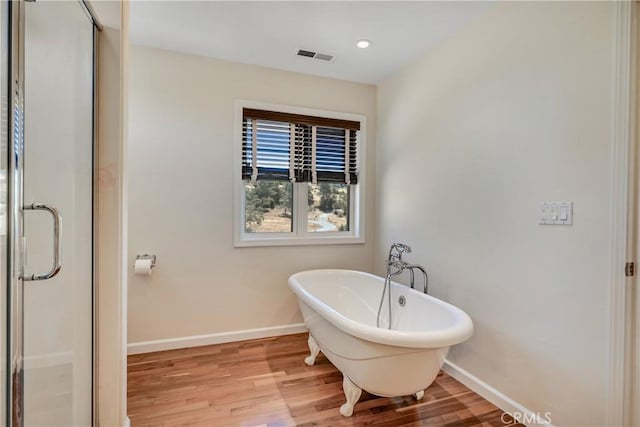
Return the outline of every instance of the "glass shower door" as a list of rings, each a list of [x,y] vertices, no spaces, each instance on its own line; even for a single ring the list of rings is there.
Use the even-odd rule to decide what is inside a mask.
[[[9,5],[5,2],[0,5],[0,84],[0,125],[1,129],[0,136],[0,290],[0,385],[0,423],[4,423],[7,418],[7,391],[9,383],[7,372],[8,363],[7,328],[7,319],[9,271],[8,264],[9,260],[8,219],[8,199],[9,141],[10,126],[9,117],[9,102],[10,98],[9,91],[10,84],[9,75],[10,20]]]
[[[6,252],[8,260],[9,321],[7,409],[9,426],[91,426],[93,421],[93,161],[94,27],[81,2],[40,1],[36,2],[13,1],[2,9],[9,11],[12,28],[8,33],[12,38],[9,70],[15,69],[11,77],[10,141],[8,157],[9,221]],[[0,186],[2,169],[0,162]]]

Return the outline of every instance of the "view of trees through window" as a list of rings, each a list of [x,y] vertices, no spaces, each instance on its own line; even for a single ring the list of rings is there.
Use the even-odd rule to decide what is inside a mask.
[[[293,212],[293,183],[285,181],[279,181],[259,180],[255,182],[245,181],[245,231],[250,233],[257,232],[291,232],[293,223],[292,218]],[[349,185],[337,183],[320,183],[316,185],[308,184],[307,200],[308,204],[307,232],[349,231]]]
[[[292,228],[293,184],[287,181],[277,181],[259,180],[255,182],[245,182],[245,232],[291,232]]]
[[[309,184],[308,188],[308,207],[309,205],[307,230],[311,232],[349,231],[349,186],[345,184],[329,183],[321,183],[316,185]]]

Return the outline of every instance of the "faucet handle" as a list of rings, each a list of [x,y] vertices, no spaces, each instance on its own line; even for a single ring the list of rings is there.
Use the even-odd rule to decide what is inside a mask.
[[[412,251],[411,247],[409,245],[401,243],[393,243],[392,246],[392,248],[394,248],[400,252],[400,253],[404,252],[411,253]]]
[[[399,257],[393,257],[393,258],[386,261],[385,263],[388,269],[390,267],[396,268],[399,272],[405,270],[408,264]]]

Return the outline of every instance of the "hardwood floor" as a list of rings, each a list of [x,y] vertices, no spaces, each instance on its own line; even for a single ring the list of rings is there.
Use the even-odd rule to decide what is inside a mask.
[[[341,373],[321,354],[313,367],[306,366],[303,360],[308,354],[307,333],[279,337],[128,356],[128,413],[133,427],[190,425],[205,426],[369,426],[499,426],[520,424],[505,424],[501,418],[511,420],[502,411],[443,372],[426,391],[423,399],[417,402],[413,397],[381,398],[364,392],[351,418],[344,418],[337,410],[344,401]]]

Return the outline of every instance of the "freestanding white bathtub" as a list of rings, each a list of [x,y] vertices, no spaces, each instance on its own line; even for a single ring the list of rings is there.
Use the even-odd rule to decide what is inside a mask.
[[[473,334],[473,324],[468,315],[456,307],[406,286],[393,282],[391,286],[392,310],[392,329],[386,329],[388,322],[388,301],[385,295],[380,328],[376,327],[377,312],[384,285],[384,279],[367,273],[347,270],[312,270],[294,274],[288,279],[289,286],[298,297],[300,308],[309,332],[309,347],[312,354],[304,360],[309,365],[313,365],[320,350],[342,372],[344,390],[347,402],[339,408],[342,415],[350,417],[363,389],[375,395],[390,397],[414,394],[417,399],[421,399],[425,388],[431,385],[442,366],[450,346],[467,340]]]

